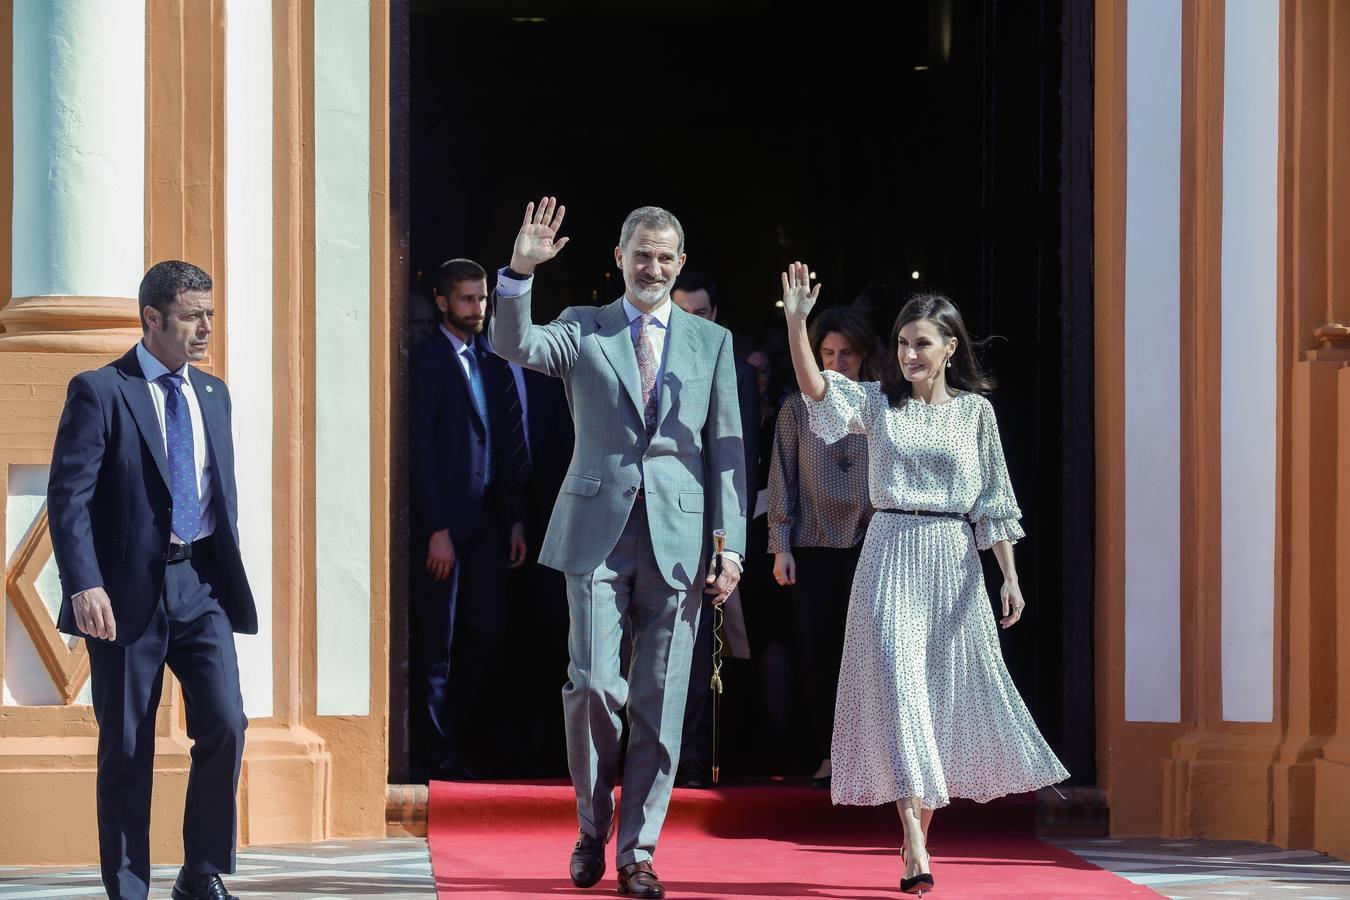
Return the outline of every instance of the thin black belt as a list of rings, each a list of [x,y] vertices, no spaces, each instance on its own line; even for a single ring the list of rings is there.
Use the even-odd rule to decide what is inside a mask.
[[[935,511],[927,510],[881,508],[874,511],[878,513],[886,513],[916,516],[939,517],[956,519],[964,521],[968,521],[967,515],[962,513],[954,512]]]
[[[194,553],[200,553],[204,551],[207,537],[192,543],[175,543],[171,542],[165,556],[166,563],[172,564],[192,559]]]

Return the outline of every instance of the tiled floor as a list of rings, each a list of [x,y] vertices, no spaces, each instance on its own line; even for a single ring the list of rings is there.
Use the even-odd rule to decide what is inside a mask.
[[[223,879],[230,892],[241,898],[275,898],[279,900],[344,900],[348,898],[380,898],[384,900],[425,900],[436,897],[426,842],[420,839],[389,839],[370,841],[337,841],[319,844],[248,848],[238,854],[237,873]],[[43,868],[24,869],[0,868],[0,898],[7,900],[61,900],[84,897],[97,898],[105,894],[95,868],[66,871]],[[153,867],[150,900],[168,900],[177,866]]]
[[[1090,861],[1174,900],[1242,897],[1305,900],[1350,900],[1350,863],[1307,851],[1285,851],[1262,844],[1216,841],[1177,841],[1161,839],[1063,839],[1053,841]],[[338,841],[321,844],[249,848],[238,855],[238,873],[225,880],[230,891],[242,898],[275,898],[279,900],[341,900],[348,898],[380,898],[384,900],[430,900],[435,894],[426,844],[420,839],[390,839],[377,841]],[[95,868],[77,870],[0,868],[0,899],[9,900],[61,900],[84,897],[96,898],[104,894]],[[151,900],[167,899],[177,867],[154,867]]]
[[[1310,851],[1284,850],[1256,842],[1141,839],[1074,839],[1053,841],[1092,862],[1174,900],[1241,897],[1309,900],[1350,900],[1350,863]]]

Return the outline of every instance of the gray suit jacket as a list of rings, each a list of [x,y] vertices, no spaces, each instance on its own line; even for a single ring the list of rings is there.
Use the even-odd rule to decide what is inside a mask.
[[[603,307],[570,307],[555,321],[542,327],[531,323],[529,292],[518,298],[494,298],[489,335],[496,353],[515,363],[563,379],[576,430],[575,448],[539,555],[540,563],[567,573],[582,574],[597,569],[614,548],[631,513],[639,484],[644,486],[651,539],[658,565],[671,587],[688,588],[705,576],[712,529],[726,529],[726,548],[744,554],[747,497],[743,443],[731,335],[725,328],[671,307],[656,431],[649,444],[643,420],[639,374],[630,330],[621,299]]]

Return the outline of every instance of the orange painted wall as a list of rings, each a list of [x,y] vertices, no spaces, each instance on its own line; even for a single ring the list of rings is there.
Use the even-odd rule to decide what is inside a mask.
[[[1112,833],[1243,838],[1350,855],[1350,656],[1350,345],[1345,338],[1350,317],[1350,67],[1350,6],[1334,0],[1286,0],[1281,4],[1278,298],[1279,391],[1278,395],[1275,719],[1270,725],[1224,722],[1219,638],[1221,621],[1219,413],[1224,45],[1225,0],[1192,0],[1183,6],[1181,227],[1183,436],[1181,533],[1188,536],[1182,568],[1182,722],[1176,725],[1124,722],[1123,691],[1123,366],[1124,238],[1126,181],[1125,46],[1128,0],[1097,0],[1096,243],[1098,498],[1098,613],[1099,770],[1110,801]]]

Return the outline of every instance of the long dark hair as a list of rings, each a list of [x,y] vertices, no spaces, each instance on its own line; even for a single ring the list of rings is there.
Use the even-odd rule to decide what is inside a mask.
[[[931,321],[944,340],[957,339],[957,346],[945,375],[948,384],[959,390],[985,394],[993,390],[996,385],[994,379],[985,372],[975,354],[975,343],[971,339],[959,310],[947,296],[936,292],[921,292],[915,294],[906,302],[892,328],[888,356],[882,368],[880,381],[882,390],[893,407],[903,405],[912,395],[911,385],[904,377],[898,361],[898,339],[901,329],[912,322],[925,319]]]
[[[837,333],[844,337],[861,360],[859,375],[860,382],[874,380],[880,352],[879,340],[866,316],[854,309],[843,307],[834,307],[823,310],[811,324],[809,331],[810,348],[819,366],[821,362],[821,344],[830,333]]]

